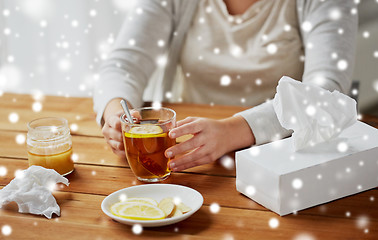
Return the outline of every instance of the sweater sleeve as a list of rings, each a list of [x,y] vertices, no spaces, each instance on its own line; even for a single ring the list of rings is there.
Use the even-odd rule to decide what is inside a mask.
[[[105,108],[109,101],[115,98],[122,98],[128,101],[134,107],[140,107],[143,103],[143,92],[150,78],[157,66],[157,59],[165,54],[170,41],[173,25],[173,5],[172,1],[165,1],[165,5],[160,1],[142,0],[138,0],[133,9],[128,13],[115,42],[112,50],[100,69],[100,77],[96,84],[93,97],[94,103],[94,110],[97,115],[96,120],[98,124],[102,124],[102,118]]]
[[[302,81],[309,84],[314,84],[330,91],[337,90],[346,94],[349,90],[351,84],[353,71],[357,29],[357,16],[352,9],[356,7],[352,0],[315,1],[305,0],[297,0],[298,20],[300,24],[301,28],[302,41],[305,48],[305,58],[304,73],[302,77]],[[254,134],[257,145],[263,144],[276,139],[288,136],[293,132],[282,127],[279,122],[273,108],[272,101],[268,101],[258,106],[239,113],[248,123]]]

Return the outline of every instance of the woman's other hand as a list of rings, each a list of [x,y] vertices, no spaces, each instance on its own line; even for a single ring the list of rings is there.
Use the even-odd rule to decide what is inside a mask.
[[[193,134],[192,138],[184,142],[178,144],[166,150],[165,155],[170,158],[175,158],[170,161],[170,168],[174,171],[178,171],[212,162],[216,160],[228,152],[245,147],[253,145],[255,141],[253,134],[247,122],[240,116],[237,116],[220,120],[216,120],[204,118],[189,117],[181,121],[177,121],[177,127],[171,130],[169,134],[170,138],[177,138],[189,134]]]

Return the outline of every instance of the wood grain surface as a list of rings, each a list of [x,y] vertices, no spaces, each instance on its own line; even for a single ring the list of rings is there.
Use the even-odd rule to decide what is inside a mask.
[[[137,181],[124,158],[119,158],[112,153],[102,136],[100,127],[95,123],[95,115],[92,110],[92,100],[88,98],[71,98],[47,96],[41,101],[43,108],[41,112],[33,112],[32,107],[34,100],[32,96],[6,93],[0,97],[0,167],[5,167],[8,171],[0,177],[0,189],[8,184],[14,177],[17,170],[27,169],[28,164],[25,142],[19,140],[26,136],[27,130],[26,124],[33,119],[48,116],[58,116],[66,118],[75,131],[71,131],[73,136],[73,148],[75,155],[75,171],[66,177],[71,181],[69,186],[58,185],[54,195],[61,209],[61,216],[50,219],[35,215],[18,213],[18,206],[13,202],[0,209],[0,227],[9,226],[13,230],[9,236],[0,231],[0,239],[223,239],[227,240],[238,239],[288,239],[299,240],[332,239],[378,239],[378,188],[311,208],[283,217],[279,216],[236,191],[235,182],[235,165],[224,165],[224,159],[234,159],[234,152],[213,163],[173,174],[165,183],[184,185],[200,191],[204,198],[204,205],[199,211],[185,221],[165,227],[144,228],[140,235],[133,234],[132,227],[113,221],[102,212],[100,206],[102,201],[108,194],[123,188],[143,184]],[[191,116],[208,117],[216,119],[225,118],[245,109],[245,107],[198,105],[190,104],[164,104],[176,111],[178,120]],[[364,115],[362,120],[374,127],[378,127],[378,118]],[[19,116],[18,122],[10,122],[9,116],[13,112]],[[219,204],[220,210],[217,214],[211,211],[212,204]],[[273,219],[278,220],[278,227],[272,228],[269,223]]]

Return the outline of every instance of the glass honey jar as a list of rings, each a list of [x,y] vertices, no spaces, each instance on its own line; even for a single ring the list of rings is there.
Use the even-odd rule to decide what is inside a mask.
[[[42,118],[36,119],[28,123],[27,143],[27,147],[29,166],[36,165],[55,170],[62,175],[67,175],[74,170],[74,164],[72,158],[72,140],[67,120],[63,118],[48,117],[46,118]]]

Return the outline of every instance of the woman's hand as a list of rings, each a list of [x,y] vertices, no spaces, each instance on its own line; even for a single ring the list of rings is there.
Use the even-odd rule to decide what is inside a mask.
[[[112,151],[121,158],[125,158],[125,153],[122,135],[122,129],[121,127],[120,116],[124,113],[120,104],[120,98],[117,98],[110,101],[106,107],[103,115],[104,123],[102,130],[102,132],[106,141],[111,148]]]
[[[121,126],[120,117],[121,116],[123,112],[121,111],[112,114],[105,119],[105,123],[102,129],[102,132],[104,136],[106,141],[111,148],[112,151],[117,155],[123,158],[125,158],[125,154],[123,141],[122,136],[122,130]]]
[[[236,116],[227,119],[217,120],[203,118],[189,117],[181,121],[177,121],[177,127],[171,130],[169,134],[169,138],[177,138],[184,135],[193,134],[192,138],[184,142],[178,144],[166,150],[165,155],[170,158],[176,157],[170,161],[170,168],[174,171],[178,171],[215,161],[226,153],[240,148],[250,146],[254,144],[254,136],[247,122],[240,116]],[[175,156],[180,155],[179,158]]]

